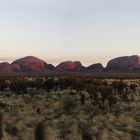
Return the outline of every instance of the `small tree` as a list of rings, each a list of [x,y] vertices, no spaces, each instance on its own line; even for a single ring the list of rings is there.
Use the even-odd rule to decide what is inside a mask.
[[[62,120],[64,121],[61,120],[58,124],[59,134],[60,132],[59,137],[59,139],[62,140],[68,140],[68,138],[72,133],[71,125],[72,127],[73,123],[72,123],[67,120]]]
[[[112,88],[110,86],[104,87],[106,86],[102,86],[100,89],[101,96],[102,106],[103,111],[105,108],[105,101],[109,99],[108,98],[113,94]]]
[[[81,96],[80,100],[82,107],[82,111],[85,104],[85,95],[83,94],[79,95]]]
[[[89,85],[88,84],[87,91],[88,92],[90,97],[91,103],[94,101],[97,101],[99,94],[98,96],[99,88],[97,86]]]
[[[76,106],[76,101],[74,100],[75,99],[70,96],[66,96],[63,101],[63,108],[64,112],[67,112],[65,113],[70,114],[71,110],[75,108]]]
[[[136,94],[136,90],[137,86],[136,84],[132,84],[129,86],[132,91],[131,96],[131,100],[134,101],[134,94]]]
[[[101,111],[98,105],[94,105],[90,103],[91,104],[86,104],[85,107],[84,111],[88,114],[89,114],[91,120],[92,120],[94,116],[98,115]]]
[[[93,138],[93,136],[91,130],[92,125],[87,122],[83,122],[85,123],[82,122],[80,123],[79,124],[79,128],[81,132],[82,138],[82,140],[92,140]]]
[[[121,93],[125,90],[126,90],[128,85],[126,85],[128,84],[122,81],[113,81],[112,86],[115,92],[117,93],[117,92]]]
[[[1,111],[0,114],[0,140],[3,138],[3,116]]]
[[[108,100],[109,110],[112,111],[113,107],[113,105],[117,103],[117,98],[112,94],[107,98]]]
[[[45,140],[45,131],[43,122],[41,122],[37,124],[34,135],[35,135],[35,140]]]

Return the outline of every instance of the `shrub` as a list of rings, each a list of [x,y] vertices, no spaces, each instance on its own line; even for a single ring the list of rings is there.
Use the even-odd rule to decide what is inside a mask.
[[[92,140],[93,139],[92,130],[91,132],[92,127],[91,129],[91,124],[90,124],[87,122],[82,122],[80,123],[79,124],[79,128],[81,132],[82,138],[82,140]]]
[[[41,123],[38,123],[35,130],[35,135],[34,133],[35,137],[35,140],[45,140],[45,131],[43,122],[39,122]]]
[[[71,110],[75,108],[76,106],[76,101],[74,100],[75,99],[70,96],[66,96],[63,100],[63,108],[64,112],[67,112],[65,113],[70,114]]]
[[[2,139],[3,135],[3,116],[1,111],[0,113],[0,139]]]

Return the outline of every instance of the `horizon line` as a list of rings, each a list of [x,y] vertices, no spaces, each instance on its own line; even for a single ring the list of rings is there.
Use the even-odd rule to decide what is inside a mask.
[[[10,64],[16,60],[27,57],[32,56],[30,57],[35,57],[39,59],[40,59],[48,64],[51,64],[55,66],[58,66],[60,63],[70,61],[74,62],[77,61],[82,62],[80,63],[84,66],[89,66],[95,64],[100,64],[98,63],[102,64],[103,67],[106,67],[109,61],[116,58],[128,56],[128,57],[133,56],[140,56],[138,55],[123,55],[116,57],[111,58],[110,60],[106,60],[105,64],[101,62],[96,62],[90,63],[92,62],[86,63],[84,63],[80,60],[75,59],[73,60],[74,59],[69,60],[69,59],[58,60],[57,58],[52,60],[52,59],[43,58],[42,56],[42,58],[37,56],[31,55],[26,55],[23,57],[6,57],[8,58],[4,57],[6,58],[1,57],[0,59],[0,63],[8,62]]]

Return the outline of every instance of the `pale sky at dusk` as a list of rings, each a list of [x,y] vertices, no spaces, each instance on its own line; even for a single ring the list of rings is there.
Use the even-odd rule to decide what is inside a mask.
[[[100,62],[105,65],[108,60],[117,56],[127,55],[131,55],[135,54],[140,55],[140,0],[0,0],[0,61],[11,61],[15,59],[29,55],[33,55],[45,60],[46,62],[50,63],[57,64],[62,61],[69,60],[80,60],[84,65],[88,65],[93,63]]]

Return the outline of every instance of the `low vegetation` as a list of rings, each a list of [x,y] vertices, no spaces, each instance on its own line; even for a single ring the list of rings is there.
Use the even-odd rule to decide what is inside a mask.
[[[15,77],[1,77],[0,80],[0,139],[5,140],[139,140],[140,138],[140,80],[135,78],[136,79],[109,79],[105,78],[97,79],[92,77],[86,76],[39,76],[35,77],[29,76],[19,76]]]

